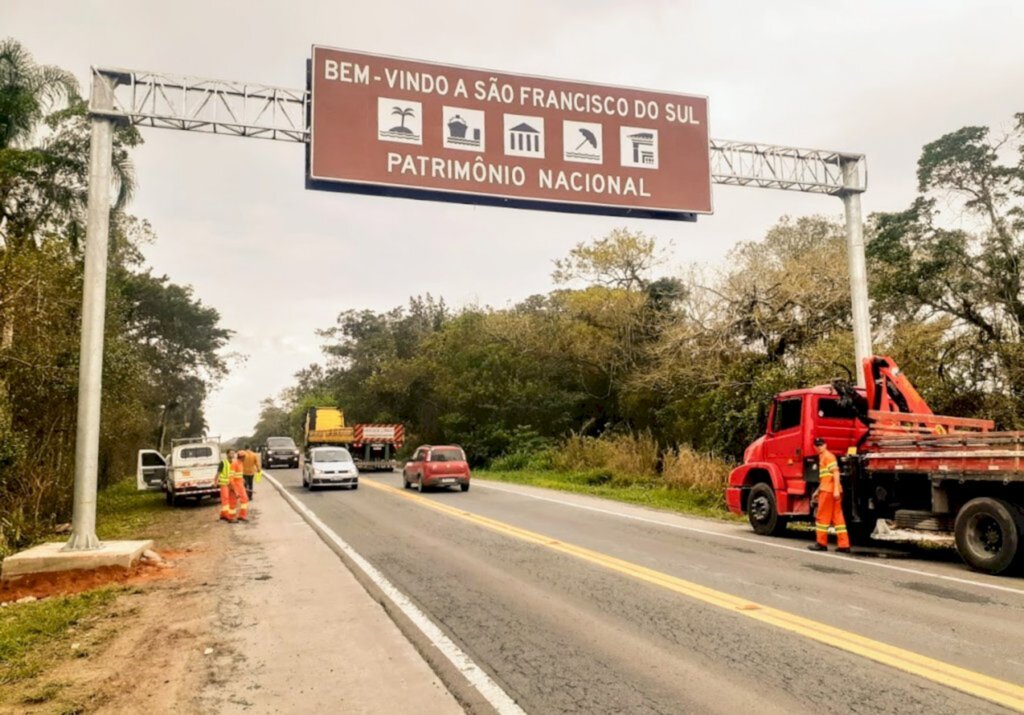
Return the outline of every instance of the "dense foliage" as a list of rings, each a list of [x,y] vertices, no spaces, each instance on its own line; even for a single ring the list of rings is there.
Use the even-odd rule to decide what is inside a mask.
[[[88,160],[89,130],[86,109],[73,76],[58,68],[38,65],[19,42],[0,40],[0,553],[29,541],[54,521],[68,519],[73,479]],[[189,290],[144,267],[139,246],[154,239],[147,223],[124,212],[134,184],[129,151],[141,141],[132,127],[117,128],[114,149],[116,202],[112,209],[101,423],[100,485],[133,473],[137,448],[167,444],[172,436],[201,434],[205,428],[202,405],[210,385],[226,368],[219,351],[231,334],[220,325],[217,311],[203,305]]]

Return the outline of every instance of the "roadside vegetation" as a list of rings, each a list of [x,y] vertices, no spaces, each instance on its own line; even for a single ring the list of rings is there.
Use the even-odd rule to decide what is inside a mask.
[[[0,697],[4,686],[10,686],[37,675],[59,659],[53,647],[59,643],[64,646],[61,650],[68,650],[69,646],[64,644],[73,628],[83,629],[101,617],[124,587],[110,586],[74,595],[49,598],[0,609]],[[88,652],[82,651],[75,655],[85,656]]]
[[[134,479],[126,479],[110,486],[101,492],[97,505],[97,536],[102,540],[132,540],[152,538],[164,528],[169,520],[173,520],[175,512],[167,508],[162,492],[138,492]]]
[[[87,106],[74,75],[60,68],[38,63],[24,46],[12,39],[0,40],[0,557],[45,537],[56,524],[69,521],[72,498],[89,139]],[[188,287],[178,285],[145,265],[140,248],[156,239],[148,222],[126,211],[136,183],[130,155],[142,140],[133,127],[117,127],[114,140],[114,205],[112,209],[99,467],[99,482],[103,488],[135,470],[135,451],[142,446],[166,447],[172,437],[202,434],[206,427],[202,404],[212,384],[226,373],[227,366],[221,352],[232,332],[221,326],[217,311],[203,304]]]
[[[514,451],[493,460],[486,468],[474,472],[478,477],[598,496],[641,505],[722,518],[728,516],[724,500],[724,490],[731,464],[715,456],[699,453],[687,447],[661,449],[649,431],[639,434],[605,434],[600,437],[572,434],[554,447],[527,452]]]

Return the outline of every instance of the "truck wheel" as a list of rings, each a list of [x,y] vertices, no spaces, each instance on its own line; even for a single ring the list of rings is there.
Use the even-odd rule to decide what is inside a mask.
[[[970,500],[958,513],[955,524],[955,537],[957,549],[964,561],[973,569],[993,574],[1002,573],[1012,566],[1017,555],[1024,530],[1024,517],[1017,508],[1002,500],[985,497]]]
[[[788,522],[787,518],[779,515],[774,491],[771,485],[762,482],[754,485],[749,494],[747,508],[748,520],[756,534],[763,535],[777,536],[785,532]]]
[[[165,501],[167,506],[175,506],[175,499],[171,491],[165,491]]]

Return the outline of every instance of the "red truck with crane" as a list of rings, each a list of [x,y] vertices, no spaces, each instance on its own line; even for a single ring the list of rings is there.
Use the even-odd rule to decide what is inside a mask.
[[[781,535],[790,521],[813,519],[812,496],[818,483],[818,459],[812,442],[820,436],[839,459],[847,524],[855,543],[876,535],[915,541],[952,533],[959,555],[975,570],[999,574],[1024,564],[1024,432],[995,431],[993,421],[935,415],[891,357],[872,356],[862,361],[866,387],[860,388],[843,379],[830,384],[778,393],[771,403],[765,433],[746,448],[742,464],[731,472],[726,494],[729,510],[746,515],[755,532],[765,535]]]

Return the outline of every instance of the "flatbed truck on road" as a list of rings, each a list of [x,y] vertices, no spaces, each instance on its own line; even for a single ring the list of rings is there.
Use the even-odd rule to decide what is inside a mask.
[[[343,410],[332,407],[312,407],[307,410],[304,445],[306,450],[320,446],[338,446],[347,448],[351,454],[357,467],[363,471],[393,470],[397,466],[396,455],[404,443],[404,427],[400,424],[358,424],[346,427]]]

